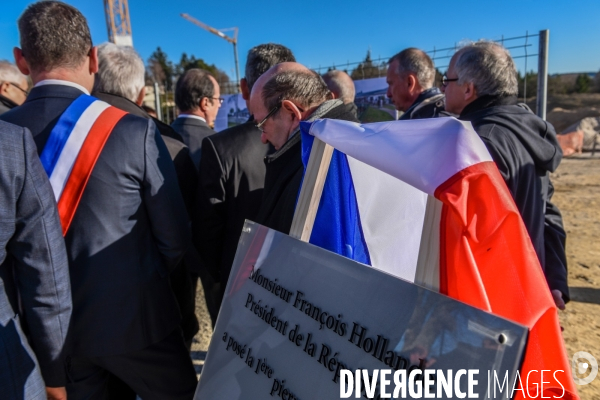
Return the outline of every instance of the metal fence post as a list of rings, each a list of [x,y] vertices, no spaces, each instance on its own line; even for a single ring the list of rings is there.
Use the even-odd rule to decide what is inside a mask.
[[[548,66],[549,30],[541,30],[539,34],[538,69],[538,82],[536,104],[536,112],[539,117],[545,120],[546,118],[547,96]]]
[[[162,121],[162,113],[159,95],[159,86],[157,82],[154,82],[154,86],[155,104],[155,108],[157,115],[157,119]]]

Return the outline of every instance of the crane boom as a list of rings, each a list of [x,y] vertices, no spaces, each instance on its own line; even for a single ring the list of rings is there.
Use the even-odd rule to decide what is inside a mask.
[[[187,14],[183,13],[180,15],[187,20],[200,27],[224,39],[233,44],[237,44],[237,37],[238,29],[237,27],[233,28],[229,28],[226,30],[234,30],[234,36],[233,38],[226,35],[221,31],[211,27],[204,23]]]
[[[109,41],[118,45],[121,45],[133,47],[132,37],[132,33],[127,0],[103,0],[104,2],[105,13],[107,26]]]
[[[220,37],[233,44],[235,66],[236,68],[236,78],[238,86],[239,84],[240,80],[239,65],[237,51],[237,45],[238,29],[237,27],[224,29],[227,30],[233,30],[235,34],[231,37],[226,35],[220,30],[213,28],[189,15],[182,12],[181,16],[192,23]],[[237,89],[239,90],[239,85]]]

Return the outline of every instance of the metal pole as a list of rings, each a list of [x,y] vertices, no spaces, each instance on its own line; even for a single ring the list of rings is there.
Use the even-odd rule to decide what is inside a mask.
[[[239,67],[238,57],[237,48],[237,42],[233,42],[234,53],[236,72],[236,93],[239,93],[240,76]]]
[[[157,118],[158,120],[162,120],[162,113],[160,100],[159,95],[159,86],[157,82],[154,82],[154,86],[155,104],[155,109],[157,114]]]
[[[541,30],[539,33],[538,69],[538,83],[536,105],[536,112],[539,117],[545,120],[546,118],[547,96],[548,61],[549,34],[549,30]]]

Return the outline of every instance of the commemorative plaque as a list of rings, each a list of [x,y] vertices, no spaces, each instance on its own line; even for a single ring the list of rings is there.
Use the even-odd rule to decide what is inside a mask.
[[[350,370],[358,382],[357,370],[364,370],[365,380],[384,370],[413,372],[431,370],[454,374],[450,380],[465,394],[469,390],[480,398],[486,398],[494,376],[501,381],[514,382],[528,337],[526,328],[396,277],[251,222],[246,222],[242,233],[221,309],[196,392],[195,400],[275,399],[340,399],[341,393],[340,380],[349,378],[343,370]],[[380,389],[373,390],[373,397],[365,391],[365,385],[359,386],[346,380],[345,384],[355,389],[351,398],[380,398]],[[425,383],[421,373],[421,385],[429,384],[432,392],[443,382],[437,376]],[[410,391],[401,398],[421,398]],[[451,398],[455,396],[442,395],[434,398]],[[505,394],[494,398],[507,398]]]

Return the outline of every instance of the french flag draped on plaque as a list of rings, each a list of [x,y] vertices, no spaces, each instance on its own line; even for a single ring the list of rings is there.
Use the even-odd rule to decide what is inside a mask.
[[[526,374],[534,370],[563,370],[557,376],[564,388],[564,399],[578,399],[561,333],[556,309],[534,249],[516,206],[498,170],[485,146],[470,124],[450,118],[386,122],[362,125],[340,120],[319,120],[312,123],[301,123],[303,146],[303,160],[306,166],[314,136],[335,148],[325,183],[310,242],[319,246],[414,282],[421,231],[424,221],[426,195],[433,196],[443,204],[439,223],[435,232],[439,250],[439,289],[443,294],[528,327],[529,338],[520,374],[524,385]],[[556,384],[544,386],[544,396],[561,396],[563,388]],[[523,391],[517,390],[514,398],[525,398]]]
[[[65,110],[52,130],[40,157],[41,162],[48,176],[57,202],[59,215],[64,236],[67,232],[91,173],[102,150],[115,125],[127,113],[91,96],[81,95]]]

